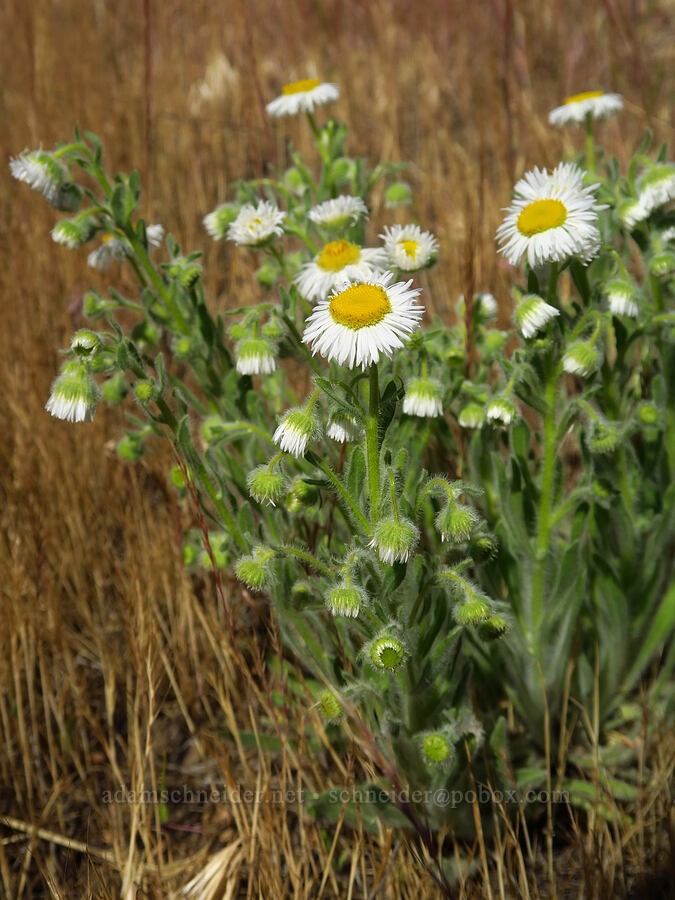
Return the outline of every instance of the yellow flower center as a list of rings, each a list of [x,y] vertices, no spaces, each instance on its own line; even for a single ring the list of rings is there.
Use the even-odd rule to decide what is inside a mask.
[[[403,240],[399,242],[403,249],[406,254],[410,257],[414,259],[419,245],[417,241],[413,240]]]
[[[598,98],[604,95],[604,91],[590,91],[572,95],[564,100],[564,105],[580,102],[589,99]]]
[[[253,229],[256,224],[261,225],[263,221],[259,218],[254,218],[256,219],[251,220],[248,226],[252,231]]]
[[[298,93],[310,91],[318,87],[320,83],[319,79],[305,79],[284,85],[282,89],[282,95],[290,95]]]
[[[103,236],[102,241],[104,243],[106,243],[114,239],[115,239],[115,235],[111,234],[108,233]]]
[[[567,209],[561,201],[556,199],[543,199],[534,201],[522,210],[518,217],[517,226],[520,232],[528,237],[562,225],[567,220]]]
[[[340,241],[332,241],[325,245],[317,259],[317,263],[320,268],[326,271],[337,271],[342,269],[346,266],[354,263],[358,261],[360,256],[360,248],[356,245],[341,239]]]
[[[329,305],[329,310],[333,320],[354,330],[358,330],[363,327],[378,324],[391,310],[391,305],[386,291],[378,285],[366,284],[354,284],[332,298]]]

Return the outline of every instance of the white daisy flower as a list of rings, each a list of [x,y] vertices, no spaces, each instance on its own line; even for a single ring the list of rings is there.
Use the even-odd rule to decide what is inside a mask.
[[[664,163],[651,166],[641,174],[638,184],[638,201],[642,208],[650,214],[658,208],[675,199],[675,163]]]
[[[333,229],[340,229],[356,223],[361,216],[368,218],[368,208],[360,197],[341,195],[335,198],[325,201],[310,209],[308,213],[309,219],[317,225]]]
[[[593,120],[602,119],[620,111],[623,107],[623,101],[621,95],[614,93],[605,93],[601,91],[590,91],[571,96],[565,99],[563,105],[551,111],[549,115],[549,122],[558,127],[566,125],[583,124],[589,114]]]
[[[86,365],[78,362],[66,362],[63,367],[61,373],[53,383],[50,395],[45,407],[54,417],[72,422],[92,422],[100,395],[99,388],[90,373]]]
[[[524,337],[531,338],[553,318],[560,315],[559,310],[546,302],[539,295],[531,294],[524,296],[517,306],[515,312],[516,321]]]
[[[354,442],[360,440],[364,433],[363,426],[357,421],[355,417],[341,410],[331,413],[326,433],[327,436],[339,443],[348,442]]]
[[[316,79],[306,79],[284,85],[281,95],[266,105],[267,113],[276,116],[294,115],[300,112],[306,112],[311,113],[316,106],[320,106],[338,99],[339,91],[337,85],[329,83],[323,83]]]
[[[603,293],[607,300],[610,311],[614,315],[625,315],[635,318],[638,313],[638,304],[635,302],[637,293],[635,286],[629,281],[623,278],[615,278],[605,284]]]
[[[527,173],[514,187],[515,198],[507,211],[507,216],[497,231],[497,238],[501,245],[500,250],[512,265],[518,265],[525,254],[531,267],[575,257],[586,263],[597,255],[601,241],[598,226],[598,211],[605,208],[597,203],[593,194],[597,185],[583,186],[584,172],[572,163],[560,163],[551,174],[537,168]]]
[[[128,254],[128,248],[124,241],[110,234],[108,234],[103,237],[101,245],[89,254],[87,258],[87,262],[90,267],[98,269],[106,272],[110,265],[114,261],[121,261],[125,260]]]
[[[238,245],[255,247],[263,244],[273,237],[283,234],[283,228],[281,224],[287,213],[279,210],[273,203],[266,201],[259,201],[256,207],[247,203],[240,210],[236,218],[229,226],[227,233],[227,237]]]
[[[314,436],[316,429],[316,422],[311,413],[304,409],[297,408],[290,410],[284,415],[273,436],[273,441],[284,451],[297,458],[304,456],[309,440]]]
[[[441,416],[443,412],[442,401],[442,388],[440,382],[434,379],[419,377],[410,380],[407,385],[403,406],[403,412],[408,415],[431,418]]]
[[[384,242],[384,248],[387,254],[389,265],[402,271],[411,272],[424,268],[432,262],[438,251],[438,242],[431,232],[421,230],[419,226],[410,224],[405,226],[397,225],[390,227],[385,226],[385,233],[380,235]]]
[[[361,248],[356,244],[343,240],[329,242],[313,260],[304,266],[295,281],[302,296],[310,300],[323,300],[336,285],[345,281],[364,280],[379,273],[386,265],[386,256],[383,250],[378,248]]]
[[[40,150],[34,151],[24,151],[19,157],[11,159],[9,165],[11,173],[16,179],[27,184],[53,204],[57,201],[59,193],[67,174],[64,166],[50,153]]]
[[[160,246],[164,237],[164,227],[160,224],[153,224],[146,227],[146,238],[149,246],[155,248]]]
[[[420,290],[411,288],[412,280],[391,284],[394,274],[387,272],[370,282],[358,282],[344,285],[328,298],[319,302],[307,321],[303,341],[309,345],[312,351],[349,368],[360,366],[364,369],[380,360],[380,356],[391,357],[394,351],[403,347],[403,341],[419,327],[424,308],[416,303]]]
[[[239,341],[235,347],[236,369],[241,375],[272,374],[277,368],[277,362],[272,343],[268,340],[257,338],[246,338]]]

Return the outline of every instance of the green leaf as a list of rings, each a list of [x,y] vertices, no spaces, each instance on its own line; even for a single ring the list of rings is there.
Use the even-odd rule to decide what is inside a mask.
[[[124,184],[118,181],[113,189],[110,199],[110,207],[113,220],[116,226],[120,228],[125,228],[128,223],[126,200],[126,190]]]

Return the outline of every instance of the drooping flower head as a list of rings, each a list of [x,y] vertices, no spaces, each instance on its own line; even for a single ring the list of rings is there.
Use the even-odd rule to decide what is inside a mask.
[[[72,422],[88,422],[92,421],[100,396],[100,391],[90,372],[87,364],[79,361],[69,361],[64,364],[61,373],[53,383],[50,395],[45,407],[54,417]]]
[[[549,122],[556,126],[573,125],[583,123],[588,115],[594,120],[603,119],[623,109],[623,101],[621,95],[614,93],[605,93],[601,91],[589,91],[570,96],[564,100],[563,105],[552,110],[549,115]]]
[[[563,357],[563,370],[568,373],[582,377],[586,377],[593,373],[598,367],[600,361],[598,352],[592,344],[581,341],[575,341],[567,350]]]
[[[598,227],[598,211],[605,208],[597,203],[593,193],[597,185],[583,186],[583,170],[571,163],[560,163],[551,173],[536,168],[525,175],[514,187],[515,196],[502,225],[496,230],[501,251],[512,265],[518,265],[525,255],[532,267],[575,257],[586,263],[597,255],[600,245],[600,235]]]
[[[632,317],[636,317],[638,312],[638,306],[636,302],[637,294],[637,290],[634,284],[626,278],[619,277],[610,280],[605,285],[603,291],[604,295],[607,300],[609,308],[612,314],[617,316],[624,315]]]
[[[227,237],[238,245],[256,247],[264,244],[274,237],[283,234],[283,228],[281,224],[286,214],[278,209],[273,203],[260,200],[256,206],[249,204],[244,205],[229,226],[227,233]]]
[[[102,271],[107,271],[113,261],[122,261],[126,259],[129,253],[128,247],[125,242],[119,238],[111,234],[105,234],[101,244],[87,256],[87,262],[90,267],[98,269]]]
[[[508,426],[517,417],[517,410],[514,404],[506,397],[496,397],[487,404],[486,411],[486,418],[489,423]]]
[[[229,227],[236,219],[239,211],[237,205],[230,203],[223,203],[205,216],[202,221],[205,228],[209,235],[215,240],[220,240],[228,236],[228,231]]]
[[[326,433],[328,437],[340,443],[347,442],[352,442],[360,440],[364,432],[363,426],[357,420],[354,416],[342,410],[335,410],[330,416]]]
[[[59,192],[67,177],[67,172],[63,164],[50,153],[42,150],[24,151],[19,157],[10,159],[10,172],[18,180],[24,182],[54,205],[58,201]]]
[[[385,233],[379,236],[384,240],[384,246],[390,266],[406,272],[413,272],[424,268],[430,265],[436,257],[438,250],[438,242],[431,232],[421,230],[419,226],[410,224],[405,226],[397,225],[390,227],[385,227]]]
[[[274,442],[284,451],[297,458],[304,456],[309,442],[315,435],[317,427],[316,420],[310,410],[297,408],[285,413],[273,435]]]
[[[364,594],[362,590],[353,585],[343,583],[333,586],[328,595],[326,601],[327,608],[333,616],[357,617],[361,606],[364,602]]]
[[[330,83],[323,83],[316,79],[306,79],[287,84],[283,86],[281,95],[266,105],[267,113],[276,116],[294,115],[300,112],[312,112],[315,107],[320,106],[338,99],[339,91],[337,85]]]
[[[277,362],[273,343],[263,338],[246,338],[237,342],[235,347],[236,369],[240,374],[250,375],[257,374],[270,374],[276,370]]]
[[[386,255],[381,248],[363,248],[356,244],[341,239],[327,243],[310,263],[306,264],[296,279],[296,283],[302,296],[312,301],[325,299],[333,288],[344,281],[365,280],[378,274],[386,266]]]
[[[424,308],[416,303],[420,290],[411,288],[412,281],[392,283],[393,273],[385,273],[371,281],[348,284],[334,291],[330,297],[319,302],[307,320],[303,341],[309,345],[312,351],[349,368],[360,366],[365,369],[373,363],[377,363],[381,356],[390,357],[396,349],[403,347],[403,341],[419,327]]]
[[[386,564],[392,565],[396,562],[407,562],[410,556],[414,554],[414,550],[418,542],[420,533],[418,528],[411,520],[402,517],[398,519],[392,517],[381,519],[376,523],[373,536],[369,546],[376,550],[381,561]]]
[[[403,405],[403,412],[408,415],[432,418],[441,416],[443,412],[442,399],[442,386],[437,380],[423,377],[410,379],[407,385]]]
[[[560,314],[558,309],[549,304],[536,294],[529,294],[522,297],[515,310],[515,319],[524,337],[531,338],[551,320]]]
[[[670,163],[653,164],[643,172],[638,182],[638,201],[641,209],[648,215],[658,208],[675,199],[675,163]]]
[[[368,210],[363,200],[359,197],[341,195],[335,198],[325,201],[310,209],[308,213],[308,218],[317,225],[332,229],[341,229],[354,224],[363,216],[367,218]]]

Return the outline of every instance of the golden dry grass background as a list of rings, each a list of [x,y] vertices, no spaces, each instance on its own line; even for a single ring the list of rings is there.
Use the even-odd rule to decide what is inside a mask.
[[[427,305],[448,318],[459,293],[472,288],[494,292],[507,319],[509,274],[495,253],[493,235],[514,180],[534,164],[551,166],[580,147],[580,133],[553,131],[545,114],[569,93],[598,88],[624,93],[626,112],[600,127],[600,139],[625,163],[647,126],[672,143],[674,10],[672,0],[493,0],[489,2],[349,0],[107,2],[103,0],[8,0],[0,14],[0,160],[0,318],[0,586],[2,625],[0,632],[0,815],[12,817],[0,834],[0,896],[168,896],[200,871],[219,897],[433,897],[435,888],[404,842],[384,830],[376,837],[342,827],[322,828],[304,817],[298,805],[234,804],[182,805],[162,826],[157,805],[104,804],[102,791],[221,780],[263,791],[275,785],[311,789],[348,775],[355,762],[332,756],[312,757],[303,738],[306,723],[324,735],[310,704],[280,722],[283,751],[272,759],[236,738],[272,715],[271,691],[285,686],[252,661],[250,678],[238,670],[214,584],[190,581],[180,566],[181,528],[191,516],[166,485],[171,451],[159,446],[136,467],[119,462],[113,448],[123,426],[122,412],[101,409],[89,427],[53,421],[42,408],[59,364],[58,350],[79,325],[82,291],[107,282],[86,267],[86,251],[71,252],[53,243],[48,234],[58,216],[43,200],[10,178],[6,163],[23,149],[68,140],[76,123],[101,135],[109,169],[141,169],[146,220],[162,222],[187,250],[203,246],[212,310],[257,300],[250,259],[234,247],[210,244],[200,224],[204,214],[228,198],[231,181],[263,173],[264,160],[283,167],[288,139],[312,154],[303,120],[268,120],[263,108],[286,81],[315,76],[339,83],[342,97],[330,112],[350,125],[349,152],[370,159],[410,160],[415,203],[407,213],[386,212],[376,196],[369,235],[408,213],[439,236],[440,262],[425,282]],[[235,628],[259,634],[261,653],[275,648],[264,609],[236,594]],[[514,896],[548,892],[535,872],[529,881],[516,865]],[[489,888],[465,883],[463,895],[489,896]],[[191,896],[210,896],[203,883]],[[120,290],[133,290],[121,275]]]

